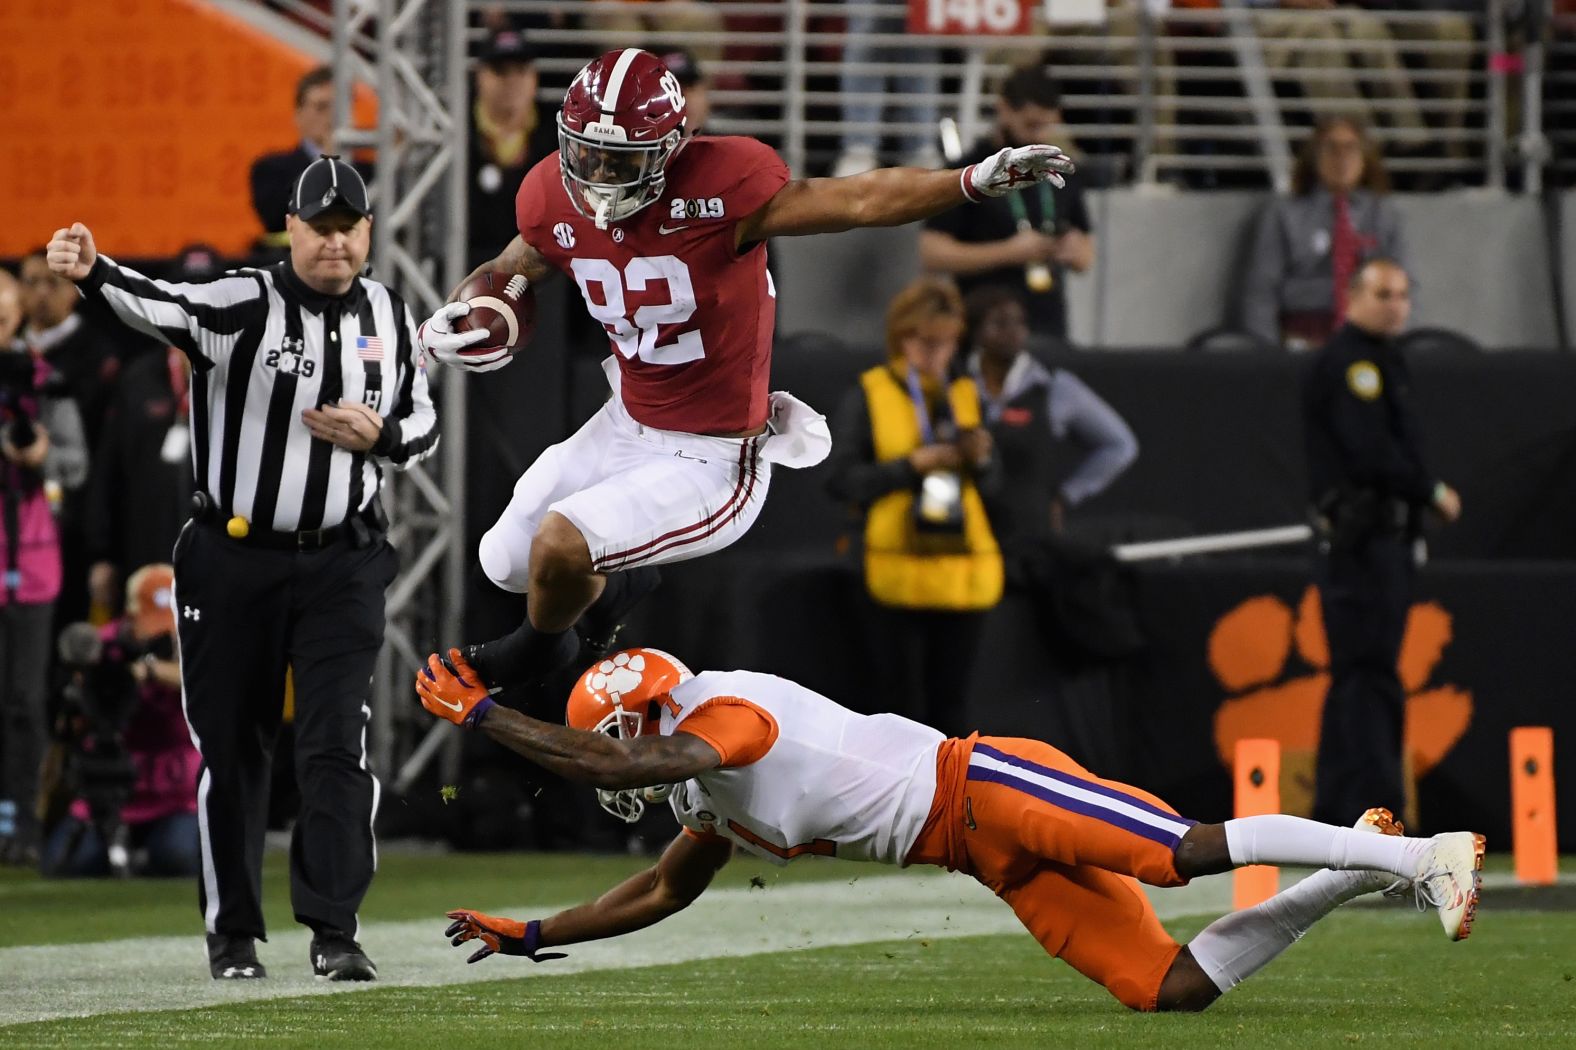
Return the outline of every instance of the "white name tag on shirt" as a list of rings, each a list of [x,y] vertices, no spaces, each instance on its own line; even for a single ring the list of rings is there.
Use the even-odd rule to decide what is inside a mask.
[[[188,456],[190,444],[190,429],[183,423],[176,423],[170,427],[165,436],[160,451],[161,460],[170,464],[181,464]]]

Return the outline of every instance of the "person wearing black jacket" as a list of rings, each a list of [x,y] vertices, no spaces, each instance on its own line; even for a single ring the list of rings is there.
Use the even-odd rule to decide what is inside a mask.
[[[1045,182],[1028,190],[985,201],[973,207],[944,212],[925,221],[919,240],[920,261],[926,272],[951,274],[964,295],[987,285],[1007,285],[1022,289],[1035,342],[1057,345],[1067,342],[1068,326],[1065,279],[1068,272],[1085,273],[1094,263],[1096,251],[1092,222],[1083,194],[1082,177],[1074,176],[1059,190]],[[1001,85],[996,104],[997,121],[992,133],[975,144],[963,163],[977,163],[1002,148],[1044,141],[1063,129],[1060,90],[1041,66],[1032,66],[1015,70]]]
[[[294,119],[301,139],[293,149],[262,155],[253,162],[249,175],[253,208],[265,230],[265,237],[270,247],[282,247],[289,242],[285,235],[286,217],[294,184],[306,167],[329,150],[333,128],[333,72],[328,66],[313,68],[299,79],[295,92]]]
[[[499,254],[516,228],[515,203],[523,176],[535,163],[558,150],[556,112],[536,102],[539,79],[535,65],[536,51],[523,34],[508,29],[490,38],[475,74],[475,104],[472,111],[468,163],[469,182],[467,250],[470,262],[475,265]]]
[[[170,346],[163,354],[143,354],[125,366],[93,457],[87,494],[86,539],[90,560],[89,589],[95,604],[113,609],[123,580],[139,566],[167,561],[189,513],[192,488],[190,461],[190,364],[180,351]]]
[[[1406,798],[1402,762],[1405,698],[1396,669],[1417,565],[1422,513],[1431,507],[1450,523],[1461,514],[1460,495],[1425,469],[1407,365],[1394,341],[1406,325],[1410,310],[1408,275],[1396,262],[1379,258],[1361,267],[1349,285],[1347,320],[1318,354],[1303,387],[1303,404],[1310,489],[1319,536],[1315,573],[1330,650],[1331,680],[1324,706],[1315,784],[1315,820],[1349,823],[1372,805],[1403,811]]]

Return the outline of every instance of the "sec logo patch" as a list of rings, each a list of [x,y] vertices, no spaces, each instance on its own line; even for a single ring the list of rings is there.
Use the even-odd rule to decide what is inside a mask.
[[[1346,374],[1347,385],[1355,396],[1366,401],[1372,401],[1379,397],[1383,388],[1382,378],[1376,366],[1371,361],[1357,361],[1348,367]]]
[[[562,249],[569,250],[575,246],[575,236],[572,228],[568,223],[560,222],[553,227],[553,237]]]

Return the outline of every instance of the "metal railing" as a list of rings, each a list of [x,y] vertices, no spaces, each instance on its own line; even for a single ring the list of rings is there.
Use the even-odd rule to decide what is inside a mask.
[[[1554,18],[1543,58],[1544,72],[1543,89],[1540,100],[1544,121],[1529,125],[1524,120],[1523,125],[1529,132],[1541,130],[1547,138],[1542,147],[1543,156],[1547,157],[1550,172],[1566,185],[1576,182],[1576,13]]]
[[[721,56],[704,64],[715,81],[713,131],[756,135],[778,147],[796,172],[814,174],[831,165],[846,134],[874,130],[890,138],[931,132],[928,125],[904,119],[852,120],[843,111],[849,102],[930,103],[969,131],[989,126],[993,83],[1016,64],[1045,59],[1066,89],[1063,108],[1071,137],[1087,151],[1112,157],[1139,182],[1237,169],[1264,172],[1274,183],[1284,181],[1286,153],[1307,134],[1312,117],[1355,110],[1370,115],[1395,173],[1437,173],[1493,186],[1504,185],[1508,143],[1507,62],[1490,60],[1506,53],[1502,0],[1488,0],[1476,15],[1369,11],[1385,28],[1366,37],[1333,37],[1328,12],[1275,11],[1272,16],[1289,39],[1265,40],[1257,10],[1175,10],[1157,19],[1143,3],[1113,8],[1109,24],[1097,30],[1047,30],[1036,15],[1035,32],[1021,37],[915,36],[896,29],[860,37],[885,57],[844,69],[847,20],[902,12],[890,3],[805,1],[719,3],[711,5],[719,23],[714,31],[649,33],[647,38]],[[585,23],[609,4],[584,0],[503,0],[500,6],[512,15],[557,20],[529,35],[551,53],[540,61],[543,100],[554,101],[586,58],[619,41]],[[933,94],[898,97],[843,92],[839,81],[845,70],[882,76],[913,74],[936,81]],[[1444,18],[1454,19],[1451,38],[1428,38]],[[1355,83],[1361,90],[1356,97],[1334,94]],[[1396,82],[1404,87],[1392,98],[1385,93]]]
[[[1284,186],[1291,156],[1319,115],[1353,112],[1369,118],[1393,172],[1505,186],[1508,166],[1517,165],[1522,186],[1536,186],[1549,155],[1538,126],[1527,130],[1518,120],[1546,111],[1556,173],[1576,169],[1569,147],[1576,132],[1576,27],[1554,35],[1545,60],[1538,41],[1505,30],[1507,8],[1552,7],[1552,0],[1487,0],[1473,14],[1400,11],[1333,13],[1251,8],[1230,0],[1219,10],[1174,9],[1158,17],[1140,0],[1111,8],[1102,28],[1046,27],[1037,5],[1030,34],[1015,37],[917,36],[901,31],[902,4],[862,0],[711,0],[709,28],[646,29],[633,41],[596,23],[620,5],[604,0],[493,0],[464,6],[493,8],[535,23],[527,35],[547,53],[539,60],[542,100],[555,103],[580,65],[599,51],[625,42],[688,48],[710,58],[702,62],[714,83],[712,131],[755,135],[778,147],[797,174],[823,173],[837,159],[846,136],[872,132],[893,139],[934,133],[933,126],[889,114],[875,121],[851,119],[845,108],[855,102],[919,103],[957,121],[965,142],[990,125],[994,83],[1015,65],[1044,59],[1064,86],[1064,114],[1072,142],[1135,181],[1207,184],[1221,172],[1259,173],[1273,185]],[[915,75],[936,85],[928,94],[894,96],[842,90],[843,74]],[[884,30],[857,36],[879,57],[845,66],[849,24],[882,18]],[[349,53],[371,41],[371,4],[346,3]],[[304,23],[329,33],[333,21],[300,0],[273,0]],[[645,17],[664,8],[659,2],[626,5]],[[1364,27],[1350,35],[1330,30],[1331,21]],[[472,27],[471,43],[479,47],[486,31]]]

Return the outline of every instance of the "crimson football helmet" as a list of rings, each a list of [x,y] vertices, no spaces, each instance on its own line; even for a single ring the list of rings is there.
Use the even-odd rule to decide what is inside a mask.
[[[557,118],[562,179],[574,207],[604,230],[610,222],[624,220],[659,198],[664,189],[667,166],[682,145],[686,105],[682,89],[676,77],[654,54],[628,47],[606,53],[583,68],[570,85]]]
[[[633,648],[610,655],[588,669],[574,685],[567,703],[566,722],[572,728],[605,734],[618,739],[629,739],[659,731],[661,702],[675,687],[694,676],[679,659],[657,649]],[[597,789],[598,802],[608,812],[631,824],[643,814],[646,802],[664,802],[671,790],[671,784],[617,790]]]

